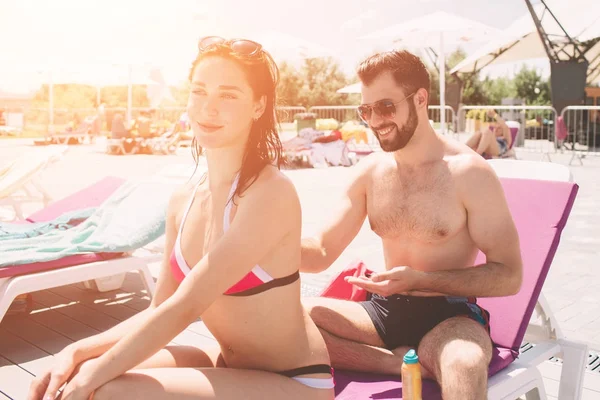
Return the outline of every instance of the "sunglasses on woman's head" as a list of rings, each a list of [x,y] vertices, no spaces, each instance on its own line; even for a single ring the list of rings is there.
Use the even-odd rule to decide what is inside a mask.
[[[378,101],[372,104],[364,104],[359,106],[357,110],[360,117],[364,122],[368,122],[371,118],[373,111],[382,118],[387,119],[391,119],[395,117],[396,113],[396,105],[400,104],[415,94],[417,93],[415,92],[401,100],[397,102],[393,102],[392,100],[386,99]]]
[[[234,52],[240,55],[247,56],[252,56],[258,53],[262,49],[262,45],[256,42],[250,40],[244,39],[235,39],[227,40],[221,37],[215,36],[209,36],[200,39],[198,45],[199,52],[206,50],[212,46],[222,44],[227,46]]]

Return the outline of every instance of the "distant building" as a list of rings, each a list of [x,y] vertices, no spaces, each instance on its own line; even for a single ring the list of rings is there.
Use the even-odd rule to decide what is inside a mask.
[[[0,126],[11,126],[17,128],[22,128],[24,117],[24,111],[30,107],[34,93],[28,94],[15,94],[3,92],[0,89]]]
[[[586,87],[585,89],[586,97],[585,101],[585,105],[592,106],[600,106],[600,87]],[[596,111],[592,111],[588,113],[588,119],[592,122],[600,123],[600,112]]]
[[[593,105],[600,106],[600,87],[587,87],[585,88],[586,98],[586,105]]]
[[[21,93],[17,94],[5,92],[0,89],[0,107],[4,108],[29,107],[35,94],[34,92],[30,93]]]

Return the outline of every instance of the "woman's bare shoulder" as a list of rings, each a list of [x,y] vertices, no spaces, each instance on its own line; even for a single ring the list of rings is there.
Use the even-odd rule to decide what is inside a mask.
[[[191,182],[187,182],[176,187],[173,191],[170,198],[167,212],[171,216],[175,216],[182,208],[193,193],[195,185],[194,186]]]
[[[261,202],[268,202],[274,205],[275,202],[291,210],[295,209],[300,210],[300,204],[296,188],[292,180],[284,172],[273,166],[267,166],[262,170],[257,178],[247,190],[247,196],[242,195],[247,198],[248,203]]]
[[[273,191],[285,193],[286,192],[296,192],[294,183],[285,172],[273,166],[268,165],[260,173],[255,182],[256,186],[255,190],[263,190],[268,189]]]

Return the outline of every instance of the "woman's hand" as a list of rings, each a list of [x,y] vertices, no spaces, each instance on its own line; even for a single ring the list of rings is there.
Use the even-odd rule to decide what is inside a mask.
[[[91,400],[96,388],[92,386],[92,379],[98,363],[97,359],[90,359],[79,365],[72,380],[68,382],[61,395],[60,400]]]
[[[59,389],[71,376],[79,364],[75,356],[75,351],[72,347],[67,347],[55,355],[55,360],[54,364],[49,370],[35,378],[31,384],[28,395],[27,400],[54,400]]]
[[[93,400],[94,391],[88,388],[84,385],[70,382],[62,393],[60,400]]]

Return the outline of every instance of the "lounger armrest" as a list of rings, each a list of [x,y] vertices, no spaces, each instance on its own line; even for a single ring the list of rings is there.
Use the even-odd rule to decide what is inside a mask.
[[[527,366],[514,362],[506,368],[500,371],[488,379],[488,400],[513,400],[519,398],[523,395],[537,388],[543,388],[543,379],[540,372],[537,368]],[[544,395],[540,398],[546,398]]]
[[[580,400],[583,389],[583,382],[588,354],[588,348],[586,344],[564,339],[550,340],[536,344],[533,348],[521,354],[518,359],[509,366],[505,371],[501,371],[501,375],[506,375],[522,373],[524,369],[535,368],[552,357],[557,356],[563,359],[562,365],[558,398],[562,400]]]
[[[490,400],[501,399],[512,399],[513,394],[519,396],[536,387],[543,384],[541,375],[538,366],[554,356],[561,356],[563,360],[560,379],[558,398],[562,400],[580,400],[583,390],[583,381],[587,357],[587,345],[563,339],[558,340],[550,340],[536,344],[533,348],[521,354],[517,360],[490,378],[488,382],[489,396]]]
[[[535,344],[532,348],[519,355],[518,359],[513,362],[510,366],[525,367],[534,367],[554,356],[560,355],[562,351],[561,346],[559,341],[551,340],[547,340],[547,341]]]
[[[524,341],[532,343],[542,342],[551,339],[560,339],[564,338],[562,331],[550,307],[543,294],[541,293],[535,308],[538,319],[537,323],[530,323],[525,334]]]
[[[580,400],[583,392],[583,383],[588,357],[588,346],[582,343],[564,339],[558,339],[563,353],[562,358],[563,360],[558,398],[569,400]]]

